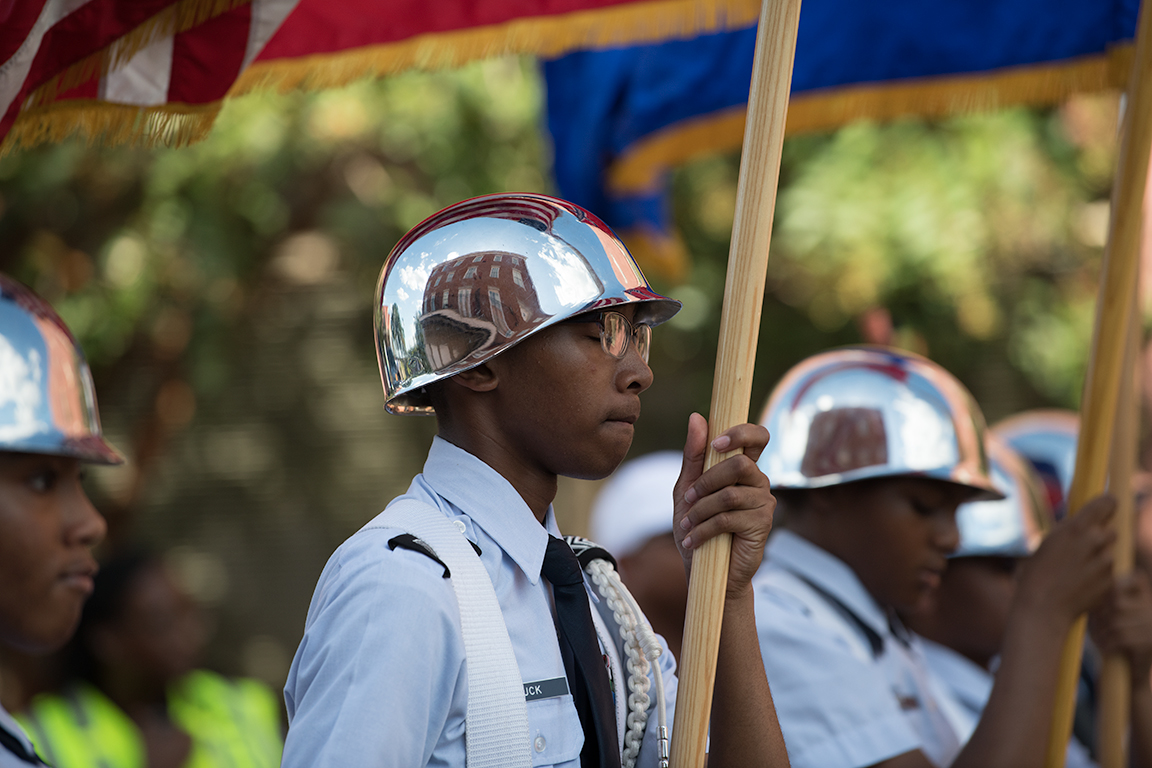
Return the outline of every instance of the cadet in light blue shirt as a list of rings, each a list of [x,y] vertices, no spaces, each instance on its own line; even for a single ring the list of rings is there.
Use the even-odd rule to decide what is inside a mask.
[[[754,580],[757,597],[757,614],[765,663],[793,766],[871,766],[895,755],[918,750],[936,765],[949,765],[959,750],[959,742],[949,723],[936,708],[919,640],[881,607],[844,562],[787,529],[775,532],[766,549],[765,563]]]
[[[954,377],[932,362],[901,350],[870,347],[835,350],[807,359],[788,372],[771,395],[762,420],[774,437],[759,460],[779,497],[786,528],[775,533],[766,550],[764,565],[753,581],[763,657],[792,766],[799,768],[1038,767],[1043,762],[1063,641],[1075,618],[1101,599],[1110,584],[1111,538],[1106,526],[1115,505],[1103,498],[1086,508],[1052,554],[1068,566],[1046,589],[1028,591],[1039,598],[1026,611],[1032,618],[1015,624],[1006,638],[1002,675],[985,716],[964,746],[942,708],[919,641],[898,619],[924,611],[939,588],[950,555],[959,542],[955,511],[962,501],[1003,498],[989,475],[983,444],[984,420],[970,395]]]
[[[345,766],[656,766],[661,756],[656,711],[675,700],[674,664],[666,651],[655,660],[661,675],[624,675],[620,644],[604,629],[614,614],[591,588],[572,552],[560,542],[552,506],[558,475],[595,479],[610,474],[626,455],[640,410],[640,394],[653,382],[647,359],[652,327],[674,314],[679,304],[653,293],[620,241],[591,214],[568,203],[539,195],[492,195],[453,205],[414,228],[395,248],[383,268],[376,301],[376,338],[388,410],[435,413],[439,430],[424,469],[405,494],[336,551],[320,578],[284,692],[290,720],[282,764],[294,768]],[[687,570],[695,547],[722,532],[734,534],[710,741],[712,765],[785,766],[787,761],[758,652],[750,579],[762,557],[775,502],[755,461],[769,437],[762,427],[746,424],[729,429],[711,443],[716,450],[735,454],[704,473],[707,424],[693,414],[674,500],[676,538]],[[633,732],[623,717],[629,698],[649,717],[643,732]],[[665,682],[664,701],[649,683]]]

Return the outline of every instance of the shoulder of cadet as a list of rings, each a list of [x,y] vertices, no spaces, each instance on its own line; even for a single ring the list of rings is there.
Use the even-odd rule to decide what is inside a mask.
[[[319,587],[327,591],[351,588],[380,588],[409,590],[422,593],[432,598],[439,597],[456,603],[448,569],[431,548],[401,529],[388,527],[362,528],[350,537],[334,552],[324,570]]]

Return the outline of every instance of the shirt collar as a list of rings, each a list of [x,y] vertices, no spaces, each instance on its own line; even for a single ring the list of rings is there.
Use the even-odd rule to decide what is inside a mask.
[[[820,547],[787,529],[782,529],[773,533],[765,549],[765,557],[768,562],[793,573],[835,597],[863,622],[883,637],[893,636],[886,612],[873,598],[853,571],[846,563]]]
[[[494,469],[472,454],[437,436],[434,440],[423,469],[424,479],[435,492],[459,509],[477,526],[481,528],[521,569],[533,585],[539,582],[549,534],[560,536],[551,504],[542,526],[514,487]]]

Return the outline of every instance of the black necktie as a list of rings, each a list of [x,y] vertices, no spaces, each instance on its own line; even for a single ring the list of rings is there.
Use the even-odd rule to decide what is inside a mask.
[[[585,739],[581,755],[581,768],[616,768],[620,766],[614,703],[605,664],[599,646],[580,565],[569,545],[560,539],[550,536],[541,574],[553,585],[561,652],[569,684],[581,722]]]

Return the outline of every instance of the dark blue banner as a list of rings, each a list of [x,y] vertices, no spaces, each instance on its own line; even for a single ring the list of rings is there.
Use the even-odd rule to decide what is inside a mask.
[[[788,123],[788,132],[829,130],[857,118],[887,119],[907,114],[940,115],[1018,104],[1051,104],[1075,93],[1125,85],[1140,0],[952,0],[930,3],[908,0],[871,3],[854,0],[805,0],[801,10]],[[755,40],[754,27],[654,45],[576,53],[545,63],[548,121],[555,147],[555,171],[560,195],[591,209],[626,236],[646,264],[662,270],[677,259],[665,196],[667,169],[694,157],[740,146]]]

